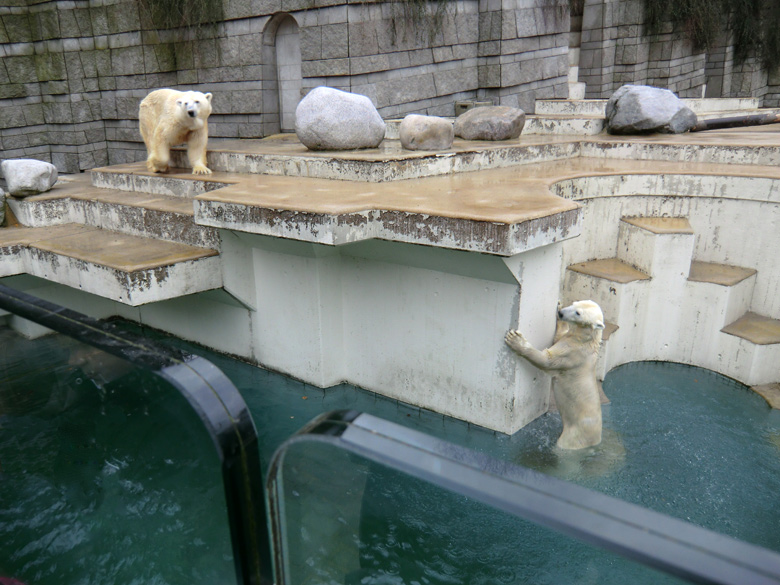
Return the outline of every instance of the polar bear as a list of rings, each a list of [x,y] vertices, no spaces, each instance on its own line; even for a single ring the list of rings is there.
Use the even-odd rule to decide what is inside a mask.
[[[559,307],[555,338],[552,346],[542,351],[535,349],[518,330],[508,331],[504,340],[511,349],[537,367],[551,374],[554,379],[553,394],[563,422],[563,430],[556,445],[563,449],[580,449],[601,443],[602,427],[601,401],[598,381],[595,374],[595,367],[605,325],[602,311],[598,304],[590,300],[582,300],[564,308]]]
[[[211,170],[206,165],[206,152],[208,136],[207,120],[212,110],[211,102],[213,94],[194,91],[183,92],[171,89],[160,89],[152,92],[142,100],[139,110],[140,131],[148,153],[146,165],[149,172],[166,172],[169,167],[171,146],[187,143],[188,157],[194,174],[211,174]]]

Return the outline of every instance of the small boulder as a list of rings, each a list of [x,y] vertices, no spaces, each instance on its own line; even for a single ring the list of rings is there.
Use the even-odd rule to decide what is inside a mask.
[[[441,117],[410,114],[403,119],[399,128],[399,137],[403,148],[409,150],[443,150],[451,148],[454,137],[453,122]]]
[[[480,140],[499,141],[517,138],[521,134],[525,121],[525,114],[523,110],[506,106],[483,106],[467,110],[456,119],[454,127],[455,135],[467,140]]]
[[[14,197],[24,197],[45,192],[51,189],[58,179],[58,173],[56,167],[49,163],[31,159],[14,159],[3,161],[0,165],[9,194]]]
[[[296,109],[295,129],[299,140],[310,150],[347,150],[377,147],[384,140],[386,125],[368,97],[327,87],[316,87],[301,100]]]
[[[648,86],[624,85],[611,96],[606,106],[607,131],[611,134],[683,133],[688,131],[696,125],[697,117],[671,90]]]

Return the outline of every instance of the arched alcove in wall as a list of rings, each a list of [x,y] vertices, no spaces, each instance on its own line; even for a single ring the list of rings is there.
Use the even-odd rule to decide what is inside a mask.
[[[264,111],[264,134],[271,134],[277,132],[294,132],[295,110],[300,99],[302,84],[300,39],[298,24],[292,16],[286,13],[278,13],[269,20],[263,35],[263,48],[264,66],[263,71],[264,93],[263,105]]]

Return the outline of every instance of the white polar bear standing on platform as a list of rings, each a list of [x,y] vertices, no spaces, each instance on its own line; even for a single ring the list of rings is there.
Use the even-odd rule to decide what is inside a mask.
[[[139,110],[140,131],[148,153],[146,165],[149,172],[166,172],[169,167],[171,146],[187,143],[188,157],[194,174],[211,174],[211,170],[206,165],[206,153],[208,137],[207,119],[212,111],[212,94],[193,91],[184,92],[171,89],[160,89],[150,93],[142,100]]]
[[[563,430],[556,445],[563,449],[580,449],[601,443],[602,425],[601,399],[595,368],[604,328],[603,314],[598,304],[589,300],[575,302],[570,306],[558,309],[558,317],[554,345],[542,351],[534,348],[518,330],[509,331],[504,338],[511,349],[537,367],[551,374],[554,379],[553,394],[563,422]]]

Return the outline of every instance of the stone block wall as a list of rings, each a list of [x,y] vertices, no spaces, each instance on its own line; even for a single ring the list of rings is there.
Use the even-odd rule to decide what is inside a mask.
[[[149,91],[162,87],[208,91],[214,94],[209,136],[216,138],[257,138],[292,128],[290,115],[301,95],[322,84],[369,96],[385,119],[412,113],[453,116],[456,101],[478,100],[519,107],[532,114],[536,98],[568,98],[569,0],[451,0],[418,8],[398,0],[216,0],[223,15],[217,24],[187,29],[156,30],[145,6],[154,0],[6,0],[0,8],[0,149],[3,158],[31,157],[53,162],[61,172],[75,172],[97,166],[142,160],[146,155],[137,127],[138,104]],[[685,97],[700,97],[706,84],[723,96],[766,95],[768,102],[780,100],[778,87],[754,61],[736,65],[728,42],[708,55],[695,51],[680,32],[669,26],[650,38],[643,33],[643,0],[585,0],[578,79],[587,83],[587,98],[605,98],[626,82],[666,87]]]
[[[383,117],[394,118],[411,112],[452,116],[456,100],[485,99],[533,111],[535,98],[567,97],[568,10],[566,0],[452,0],[437,16],[434,3],[420,13],[401,2],[326,0],[222,0],[223,19],[217,24],[196,29],[155,30],[142,3],[137,0],[8,0],[0,9],[0,146],[3,158],[33,157],[53,162],[61,172],[75,172],[97,166],[141,160],[146,156],[137,126],[138,102],[151,90],[162,87],[211,91],[214,95],[210,137],[257,138],[282,130],[284,104],[290,104],[289,89],[302,95],[315,86],[327,85],[370,96]],[[296,79],[298,63],[287,63],[291,46],[300,50],[300,82]],[[284,59],[276,60],[278,27],[284,31]]]
[[[648,35],[644,23],[644,0],[585,0],[579,69],[579,81],[586,82],[586,98],[607,98],[622,85],[629,83],[651,85],[670,89],[682,97],[760,97],[773,95],[780,92],[768,88],[767,73],[754,58],[741,63],[735,63],[732,41],[725,36],[707,52],[697,50],[683,32],[667,22],[656,34]],[[768,100],[765,105],[775,105]]]
[[[674,30],[671,24],[667,24],[657,34],[647,35],[644,23],[644,9],[642,0],[586,0],[584,9],[579,76],[579,80],[587,83],[586,98],[607,98],[623,84],[646,84],[670,89],[682,97],[701,97],[706,80],[705,71],[706,54],[695,50],[682,32]]]
[[[18,5],[0,7],[0,148],[3,158],[33,157],[54,163],[61,172],[76,172],[102,165],[129,162],[146,158],[137,123],[139,101],[151,90],[162,87],[191,89],[208,87],[217,96],[210,124],[211,136],[242,137],[262,137],[258,73],[261,62],[255,42],[267,18],[257,18],[205,28],[198,33],[190,31],[150,31],[144,21],[147,17],[136,0],[89,0],[28,2],[13,0]]]

